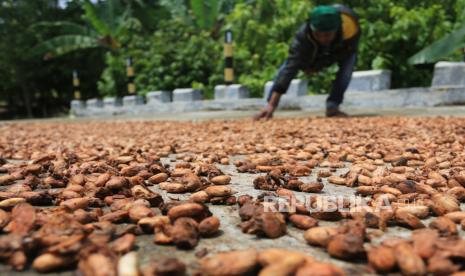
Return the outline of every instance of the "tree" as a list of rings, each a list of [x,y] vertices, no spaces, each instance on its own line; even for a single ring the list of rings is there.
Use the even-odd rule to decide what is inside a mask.
[[[130,16],[130,5],[125,5],[119,0],[109,0],[97,3],[96,5],[92,4],[89,0],[85,0],[81,4],[84,11],[83,17],[87,25],[81,25],[73,22],[65,21],[60,21],[42,22],[35,25],[36,28],[50,27],[58,29],[59,35],[53,37],[40,43],[33,49],[33,53],[44,54],[46,59],[64,55],[70,52],[78,50],[101,47],[111,51],[120,48],[121,44],[118,38],[126,32],[128,24],[137,24]]]
[[[49,31],[41,28],[37,29],[30,28],[35,23],[41,21],[61,20],[65,18],[78,21],[81,14],[80,8],[72,3],[65,9],[59,7],[56,0],[39,0],[35,1],[1,0],[0,5],[0,34],[2,38],[0,42],[0,102],[4,101],[7,105],[7,113],[1,114],[4,118],[18,117],[49,116],[66,111],[71,95],[71,70],[79,66],[90,67],[86,72],[89,82],[83,82],[83,87],[88,91],[96,91],[96,85],[92,83],[96,70],[101,70],[102,64],[100,59],[91,53],[83,53],[86,55],[69,55],[60,62],[52,60],[47,61],[27,55],[28,51],[36,45],[38,36],[47,35]]]

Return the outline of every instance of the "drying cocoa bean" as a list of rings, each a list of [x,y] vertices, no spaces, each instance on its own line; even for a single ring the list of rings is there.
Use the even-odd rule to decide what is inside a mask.
[[[156,174],[152,176],[148,179],[148,182],[152,184],[159,184],[167,181],[169,177],[167,173],[162,172],[157,174]]]
[[[461,221],[465,219],[465,211],[457,211],[455,212],[451,212],[444,215],[446,217],[450,219],[455,223],[457,224],[461,222]]]
[[[459,203],[456,198],[450,195],[444,194],[436,194],[432,196],[432,198],[433,203],[432,208],[433,211],[436,215],[441,216],[451,212],[460,211],[460,208]]]
[[[45,253],[35,258],[32,264],[32,267],[37,271],[41,273],[47,273],[62,269],[67,268],[71,266],[76,262],[74,258],[71,256],[62,256],[49,253]]]
[[[310,183],[306,183],[299,186],[299,190],[303,192],[314,193],[318,193],[322,191],[324,187],[324,185],[320,182],[312,182]]]
[[[205,203],[209,201],[209,195],[204,191],[200,191],[195,193],[194,193],[190,196],[190,200],[196,203]]]
[[[396,258],[396,261],[401,271],[405,275],[426,275],[426,268],[425,264],[421,258],[415,253],[412,247],[409,243],[398,243],[394,248],[394,254]]]
[[[106,182],[105,186],[110,189],[115,190],[121,189],[128,186],[128,181],[125,177],[117,176],[113,176]]]
[[[36,211],[34,207],[27,203],[20,203],[14,207],[11,213],[11,220],[9,224],[3,229],[6,231],[19,236],[26,236],[34,228],[36,221]]]
[[[199,261],[202,275],[210,276],[219,275],[246,275],[252,272],[257,268],[258,264],[258,256],[256,251],[252,249],[248,250],[242,251],[233,251],[224,253],[220,253],[216,255],[204,258]]]
[[[110,243],[110,247],[115,253],[120,254],[125,254],[132,250],[135,244],[136,237],[132,234],[126,234],[121,237],[117,239]]]
[[[118,262],[117,269],[117,275],[120,276],[138,276],[140,275],[139,271],[138,262],[138,256],[136,252],[129,252],[121,257]]]
[[[211,215],[206,206],[196,203],[182,203],[181,205],[175,206],[170,209],[169,210],[167,214],[171,221],[173,221],[173,222],[177,219],[181,217],[188,217],[196,219],[198,221],[200,221],[207,217]]]
[[[395,212],[395,219],[398,224],[409,228],[414,229],[424,228],[425,226],[420,220],[419,218],[412,214],[406,211],[400,209]]]
[[[208,194],[209,197],[227,197],[233,194],[231,187],[221,186],[209,186],[211,187],[207,187],[204,191]]]
[[[60,206],[62,206],[68,211],[74,211],[78,209],[86,209],[89,205],[90,201],[89,198],[85,197],[81,197],[83,198],[75,198],[64,201],[61,204],[60,202]]]
[[[27,201],[23,198],[11,198],[7,199],[0,201],[0,209],[6,210],[10,210],[17,205],[22,204],[20,203],[24,203]]]
[[[313,262],[315,263],[308,263],[298,269],[295,275],[296,276],[317,275],[325,275],[338,276],[342,276],[346,275],[342,269],[332,264]]]
[[[9,213],[5,211],[0,209],[0,230],[2,230],[10,221],[10,213]]]
[[[191,218],[187,217],[181,217],[176,220],[173,227],[169,231],[169,235],[172,239],[176,246],[181,249],[190,249],[196,246],[198,242],[199,236],[199,226],[197,222]]]
[[[327,245],[327,249],[330,256],[346,260],[362,257],[365,252],[363,245],[363,239],[359,236],[349,233],[345,234],[338,234],[331,237]]]
[[[218,233],[220,225],[220,220],[216,217],[215,216],[211,216],[202,220],[199,225],[199,229],[200,235],[204,237],[208,237],[213,236]]]
[[[294,214],[289,217],[290,222],[296,227],[300,229],[306,230],[316,226],[318,226],[318,221],[315,219],[311,217],[303,215]]]
[[[168,192],[169,193],[184,193],[188,190],[187,189],[184,184],[179,183],[163,182],[159,184],[159,188]]]
[[[454,273],[460,270],[460,265],[457,265],[452,262],[449,258],[449,256],[447,252],[442,252],[438,251],[428,260],[428,264],[427,268],[428,272],[433,274],[434,275],[455,275]]]
[[[393,249],[385,246],[378,246],[380,247],[375,247],[369,250],[367,255],[370,266],[374,268],[377,272],[382,273],[386,273],[392,271],[396,265],[396,260]]]
[[[439,234],[442,236],[454,236],[458,234],[458,232],[456,224],[450,219],[444,216],[442,216],[433,220],[429,225],[430,228],[438,230]]]
[[[112,259],[102,254],[98,253],[90,254],[87,258],[79,260],[78,268],[80,273],[84,276],[117,276],[115,264]]]
[[[211,182],[215,185],[226,185],[230,183],[231,179],[231,177],[226,175],[219,175],[221,176],[216,176],[210,179]]]
[[[425,228],[426,229],[419,229],[412,232],[413,248],[414,252],[419,256],[425,260],[430,258],[434,254],[436,250],[436,243],[439,236],[438,231],[433,229],[429,229]]]
[[[177,259],[175,258],[163,258],[163,259],[152,262],[143,269],[142,274],[144,276],[182,276],[186,275],[186,265]]]
[[[151,217],[155,215],[155,212],[149,208],[145,206],[141,205],[134,205],[129,209],[129,213],[128,214],[131,221],[136,223],[140,220],[147,217]]]
[[[324,247],[326,247],[328,243],[331,238],[332,237],[338,233],[337,228],[334,227],[321,226],[317,227],[311,228],[304,233],[304,238],[310,245],[314,245]]]
[[[116,211],[107,213],[99,218],[99,221],[107,221],[115,223],[119,223],[123,222],[127,220],[129,216],[129,212],[125,210],[118,210],[120,211]]]

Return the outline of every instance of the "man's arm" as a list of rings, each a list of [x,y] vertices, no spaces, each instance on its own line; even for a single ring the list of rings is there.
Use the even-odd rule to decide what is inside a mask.
[[[254,118],[259,119],[263,118],[267,119],[272,118],[273,114],[279,103],[281,97],[287,90],[292,80],[303,66],[302,65],[304,57],[308,56],[308,52],[311,50],[308,44],[310,42],[306,39],[307,29],[306,31],[307,25],[303,24],[297,33],[290,47],[287,61],[282,69],[278,73],[271,90],[271,97],[269,98],[268,105],[257,114]]]
[[[304,67],[305,62],[312,62],[309,60],[305,61],[305,58],[310,59],[312,50],[315,46],[311,44],[307,38],[308,28],[306,23],[301,26],[294,39],[289,49],[287,61],[284,67],[279,72],[275,80],[272,89],[272,93],[276,92],[282,94],[286,93],[292,79],[294,79],[300,69]]]

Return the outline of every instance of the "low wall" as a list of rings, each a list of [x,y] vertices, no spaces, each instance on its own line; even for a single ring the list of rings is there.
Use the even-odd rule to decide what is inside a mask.
[[[417,88],[390,90],[380,91],[379,93],[365,92],[354,92],[346,95],[342,107],[359,108],[378,108],[415,107],[428,107],[444,105],[465,104],[465,87],[447,87],[443,88]],[[80,117],[94,117],[99,116],[151,114],[164,113],[173,113],[212,110],[258,110],[266,104],[264,99],[260,98],[250,98],[248,99],[224,100],[203,100],[188,102],[182,102],[152,103],[135,106],[112,106],[96,107],[76,108],[72,109],[73,114]],[[298,109],[303,110],[320,109],[324,109],[327,95],[310,95],[293,98],[284,98],[280,104],[279,109]]]

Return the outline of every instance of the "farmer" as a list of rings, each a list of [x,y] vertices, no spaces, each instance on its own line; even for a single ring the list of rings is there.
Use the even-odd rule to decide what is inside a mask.
[[[272,117],[274,111],[278,105],[281,97],[287,90],[291,81],[297,74],[301,70],[309,75],[335,63],[339,64],[339,69],[326,102],[326,117],[346,117],[347,115],[339,110],[339,105],[342,103],[344,94],[350,82],[357,56],[358,41],[361,33],[357,15],[350,9],[341,5],[325,6],[317,6],[310,14],[310,19],[300,27],[290,47],[287,60],[282,65],[279,69],[275,78],[274,83],[267,100],[267,106],[260,111],[254,118],[259,119],[263,118],[268,119]]]

